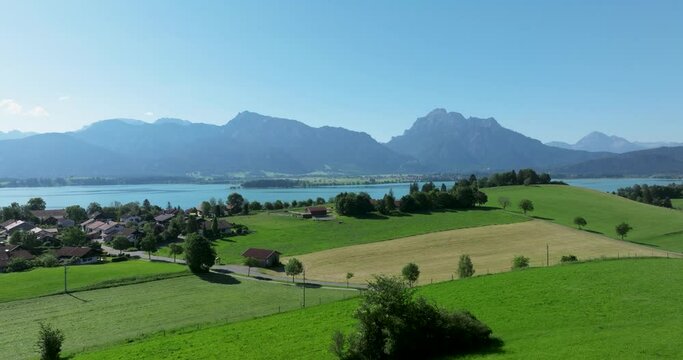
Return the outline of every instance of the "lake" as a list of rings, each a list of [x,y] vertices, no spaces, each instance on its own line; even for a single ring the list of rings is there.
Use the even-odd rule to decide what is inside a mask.
[[[32,197],[43,197],[49,209],[62,208],[71,205],[79,205],[85,207],[92,202],[108,205],[116,201],[123,203],[147,200],[164,208],[169,201],[173,206],[185,208],[198,206],[201,201],[208,200],[212,197],[226,199],[228,194],[239,191],[247,200],[262,202],[280,200],[285,201],[313,199],[321,197],[327,200],[341,192],[367,192],[374,198],[380,198],[391,189],[398,198],[408,192],[409,183],[395,183],[393,184],[330,186],[309,188],[277,189],[231,189],[229,185],[215,184],[208,185],[188,184],[113,185],[18,188],[0,188],[0,206],[6,206],[13,202],[24,204]],[[640,178],[625,178],[621,179],[575,179],[563,180],[571,185],[609,192],[620,188],[637,184],[664,185],[674,182],[679,183],[683,180]]]

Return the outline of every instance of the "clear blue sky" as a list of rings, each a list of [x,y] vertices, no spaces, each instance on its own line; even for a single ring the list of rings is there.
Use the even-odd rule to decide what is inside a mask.
[[[126,117],[151,121],[159,117],[177,117],[199,122],[224,124],[242,109],[300,120],[312,126],[333,125],[366,132],[382,142],[401,133],[418,117],[439,106],[475,117],[495,117],[505,126],[542,140],[574,141],[593,129],[633,139],[683,141],[683,1],[343,1],[102,1],[1,1],[0,9],[0,130],[66,131],[100,119]]]

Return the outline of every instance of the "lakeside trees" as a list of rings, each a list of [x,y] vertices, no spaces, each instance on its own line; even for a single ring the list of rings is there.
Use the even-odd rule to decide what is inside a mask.
[[[665,186],[657,185],[649,185],[645,184],[641,185],[637,184],[631,187],[620,188],[616,191],[616,195],[635,201],[657,206],[672,208],[672,204],[671,199],[678,199],[683,198],[683,184],[677,184],[673,183]]]
[[[209,240],[195,233],[193,233],[188,235],[185,241],[185,256],[186,262],[190,270],[194,273],[206,273],[214,265],[216,257],[216,253]]]

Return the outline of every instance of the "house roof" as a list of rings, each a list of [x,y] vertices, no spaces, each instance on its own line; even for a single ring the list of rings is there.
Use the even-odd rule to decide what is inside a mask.
[[[13,223],[17,221],[13,219],[9,220],[8,220],[4,222],[0,223],[0,227],[4,228]]]
[[[327,208],[324,206],[313,206],[311,207],[307,207],[306,209],[309,213],[312,212],[323,212],[321,211],[327,212]]]
[[[18,245],[0,244],[0,267],[5,267],[9,262],[12,258],[22,258],[28,260],[35,258],[32,254]]]
[[[105,223],[101,221],[95,221],[91,223],[86,225],[86,229],[87,228],[91,230],[95,230],[98,229],[104,225],[105,225]]]
[[[60,219],[65,217],[66,213],[65,209],[58,209],[54,210],[37,210],[31,211],[32,215],[40,219],[40,220],[44,220],[49,218],[52,217],[56,219]]]
[[[10,231],[16,228],[22,229],[22,228],[26,229],[33,228],[33,224],[26,222],[22,220],[19,220],[6,226],[5,227],[7,231]]]
[[[76,257],[80,258],[88,256],[95,256],[96,254],[94,250],[88,247],[63,247],[54,251],[57,257]]]
[[[90,218],[92,219],[89,219],[81,223],[80,222],[80,226],[86,226],[96,221],[97,220]]]
[[[136,229],[132,228],[126,228],[117,234],[117,236],[122,236],[127,237],[139,233]]]
[[[155,217],[154,216],[154,220],[158,222],[163,222],[167,221],[171,219],[176,215],[174,214],[161,214]]]
[[[119,223],[115,222],[109,222],[111,223],[106,223],[98,228],[101,229],[99,230],[105,231],[117,226],[120,225]]]
[[[259,260],[266,260],[272,256],[278,254],[280,254],[280,252],[274,250],[254,248],[250,248],[241,254],[243,257],[252,258]]]

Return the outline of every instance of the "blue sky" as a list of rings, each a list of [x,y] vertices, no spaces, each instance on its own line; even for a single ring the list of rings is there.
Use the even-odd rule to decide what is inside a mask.
[[[199,122],[224,124],[242,109],[300,120],[312,126],[333,125],[366,132],[382,142],[401,133],[417,118],[438,107],[476,117],[495,117],[502,125],[544,141],[555,140],[573,141],[593,130],[624,136],[630,139],[683,141],[683,2],[679,1],[325,1],[53,1],[1,0],[0,9],[0,130],[67,131],[100,119],[124,117],[151,121],[159,117],[177,117]]]

